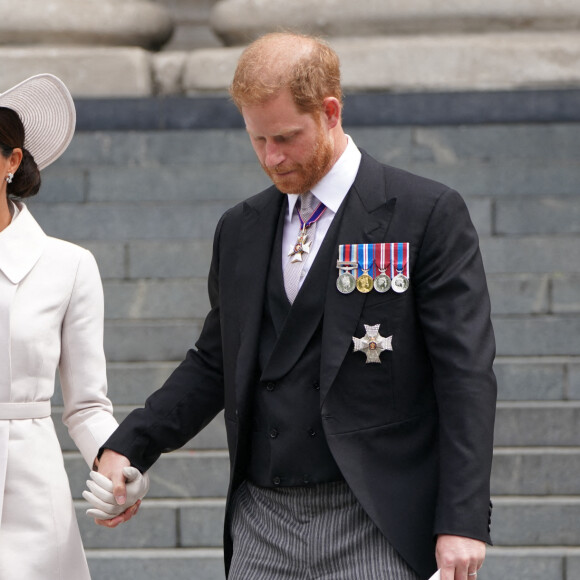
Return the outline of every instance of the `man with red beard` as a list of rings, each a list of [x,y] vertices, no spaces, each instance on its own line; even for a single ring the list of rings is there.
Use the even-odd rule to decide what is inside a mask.
[[[231,463],[224,541],[227,577],[231,580],[377,579],[414,580],[427,578],[440,567],[442,580],[473,580],[484,560],[491,513],[489,488],[496,392],[492,367],[495,349],[487,288],[476,234],[461,196],[446,186],[379,163],[357,147],[341,126],[342,98],[338,57],[326,43],[313,37],[277,32],[254,41],[240,57],[231,89],[258,160],[275,185],[226,212],[217,226],[209,283],[211,307],[199,339],[165,384],[123,422],[105,445],[97,469],[112,481],[118,504],[126,501],[122,468],[130,464],[145,472],[162,453],[182,446],[224,408]],[[99,523],[113,527],[133,514],[129,513]]]

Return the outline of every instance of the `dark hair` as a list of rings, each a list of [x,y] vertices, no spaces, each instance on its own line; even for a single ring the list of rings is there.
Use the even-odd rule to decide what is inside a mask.
[[[41,183],[40,171],[32,155],[24,146],[25,131],[21,120],[18,114],[11,109],[4,107],[0,107],[0,153],[4,158],[8,159],[15,148],[20,148],[23,153],[23,158],[17,170],[14,175],[12,182],[7,184],[7,194],[9,198],[25,198],[30,197],[38,193]]]

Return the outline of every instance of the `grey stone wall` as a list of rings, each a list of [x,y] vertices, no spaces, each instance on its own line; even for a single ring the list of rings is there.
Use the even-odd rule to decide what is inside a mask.
[[[491,293],[498,350],[496,366],[499,394],[492,487],[495,506],[492,530],[495,544],[479,577],[485,580],[503,580],[508,577],[532,580],[567,580],[580,577],[580,480],[580,166],[580,124],[559,122],[501,124],[366,126],[346,126],[356,143],[380,160],[447,183],[464,194],[479,235]],[[123,131],[78,131],[68,152],[45,173],[43,191],[29,206],[48,233],[78,242],[95,252],[104,282],[106,301],[105,347],[109,363],[110,394],[119,420],[157,388],[196,339],[208,306],[205,288],[214,225],[228,206],[268,185],[242,128],[214,129]],[[88,471],[65,433],[59,430],[94,580],[127,577],[206,580],[222,578],[221,530],[228,465],[222,418],[218,417],[207,429],[183,449],[163,457],[151,470],[152,489],[137,519],[114,531],[98,528],[82,514],[85,506],[80,497]]]

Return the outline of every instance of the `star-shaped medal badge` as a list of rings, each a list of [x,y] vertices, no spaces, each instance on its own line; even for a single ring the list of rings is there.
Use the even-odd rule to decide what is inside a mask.
[[[366,334],[363,338],[352,337],[354,345],[354,352],[361,351],[366,354],[366,363],[380,363],[380,353],[386,350],[392,351],[392,336],[386,337],[382,337],[379,333],[380,324],[374,325],[373,326],[364,324]]]
[[[302,254],[306,253],[310,253],[311,246],[312,242],[308,240],[308,235],[305,231],[301,231],[296,243],[287,255],[291,257],[291,263],[302,262],[303,260]]]

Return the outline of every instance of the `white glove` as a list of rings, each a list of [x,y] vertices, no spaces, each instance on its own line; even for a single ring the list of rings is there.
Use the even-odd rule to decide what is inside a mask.
[[[86,511],[86,515],[95,519],[104,520],[112,519],[123,512],[145,496],[149,488],[149,477],[147,473],[142,474],[139,470],[134,467],[123,467],[123,473],[126,478],[126,502],[122,506],[116,503],[113,493],[113,482],[103,475],[95,471],[90,471],[90,476],[92,480],[87,480],[86,484],[90,491],[83,491],[82,497],[94,507]]]

